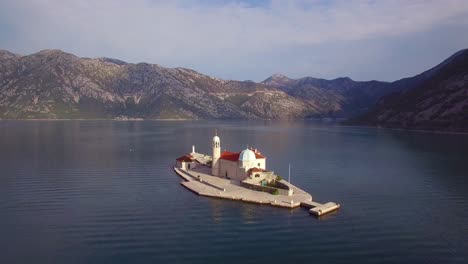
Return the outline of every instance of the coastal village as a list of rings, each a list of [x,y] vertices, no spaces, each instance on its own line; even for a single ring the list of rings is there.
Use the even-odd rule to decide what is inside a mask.
[[[275,206],[289,208],[295,208],[301,206],[307,208],[312,215],[320,216],[339,209],[340,205],[333,202],[329,202],[324,204],[318,203],[312,200],[312,196],[308,193],[295,186],[266,168],[266,157],[256,148],[248,147],[240,152],[221,151],[221,139],[216,133],[212,141],[212,156],[196,152],[195,146],[192,146],[192,151],[189,153],[176,159],[174,171],[185,180],[181,184],[186,188],[199,195],[240,201],[261,204],[269,204]]]

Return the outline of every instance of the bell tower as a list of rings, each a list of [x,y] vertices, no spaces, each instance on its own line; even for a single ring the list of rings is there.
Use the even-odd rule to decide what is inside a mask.
[[[217,129],[215,132],[215,136],[213,137],[212,146],[213,153],[212,158],[212,175],[215,176],[219,176],[219,160],[221,153],[220,143],[220,139],[217,134]]]

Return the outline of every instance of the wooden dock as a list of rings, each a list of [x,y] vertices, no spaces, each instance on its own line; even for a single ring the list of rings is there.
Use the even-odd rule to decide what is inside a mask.
[[[180,184],[198,195],[217,198],[241,201],[251,203],[264,204],[286,208],[296,208],[300,206],[308,208],[311,214],[318,216],[325,214],[338,209],[340,205],[335,203],[331,203],[322,204],[312,201],[312,196],[308,193],[284,180],[281,181],[293,190],[293,195],[289,196],[285,195],[274,195],[269,193],[253,190],[240,186],[238,182],[210,175],[210,168],[201,167],[191,170],[184,170],[174,167],[174,171],[185,180]]]

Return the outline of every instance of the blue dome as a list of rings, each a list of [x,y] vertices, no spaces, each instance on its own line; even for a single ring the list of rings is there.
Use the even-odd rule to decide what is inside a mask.
[[[254,161],[256,160],[256,156],[254,152],[253,151],[249,149],[246,149],[242,151],[239,156],[239,161]]]

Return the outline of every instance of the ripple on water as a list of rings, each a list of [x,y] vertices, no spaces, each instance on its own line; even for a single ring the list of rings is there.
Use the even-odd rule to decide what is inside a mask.
[[[33,259],[35,263],[68,262],[71,258],[76,263],[236,263],[282,262],[307,263],[313,262],[338,263],[463,263],[468,257],[468,185],[466,179],[466,158],[468,154],[468,138],[445,135],[404,136],[399,132],[317,125],[309,122],[290,125],[272,123],[214,122],[160,122],[122,123],[89,121],[75,122],[52,122],[38,125],[34,122],[0,121],[0,166],[2,170],[0,177],[0,245],[8,245],[8,252],[0,257],[0,263],[29,262]],[[234,150],[243,148],[246,142],[260,148],[268,157],[268,166],[281,175],[286,175],[291,160],[293,183],[310,192],[318,202],[335,201],[343,205],[337,213],[318,219],[309,215],[305,209],[289,210],[197,196],[180,186],[180,180],[171,169],[173,158],[190,149],[193,142],[197,142],[197,149],[208,152],[209,142],[200,141],[211,134],[214,128],[219,128],[224,145]]]

